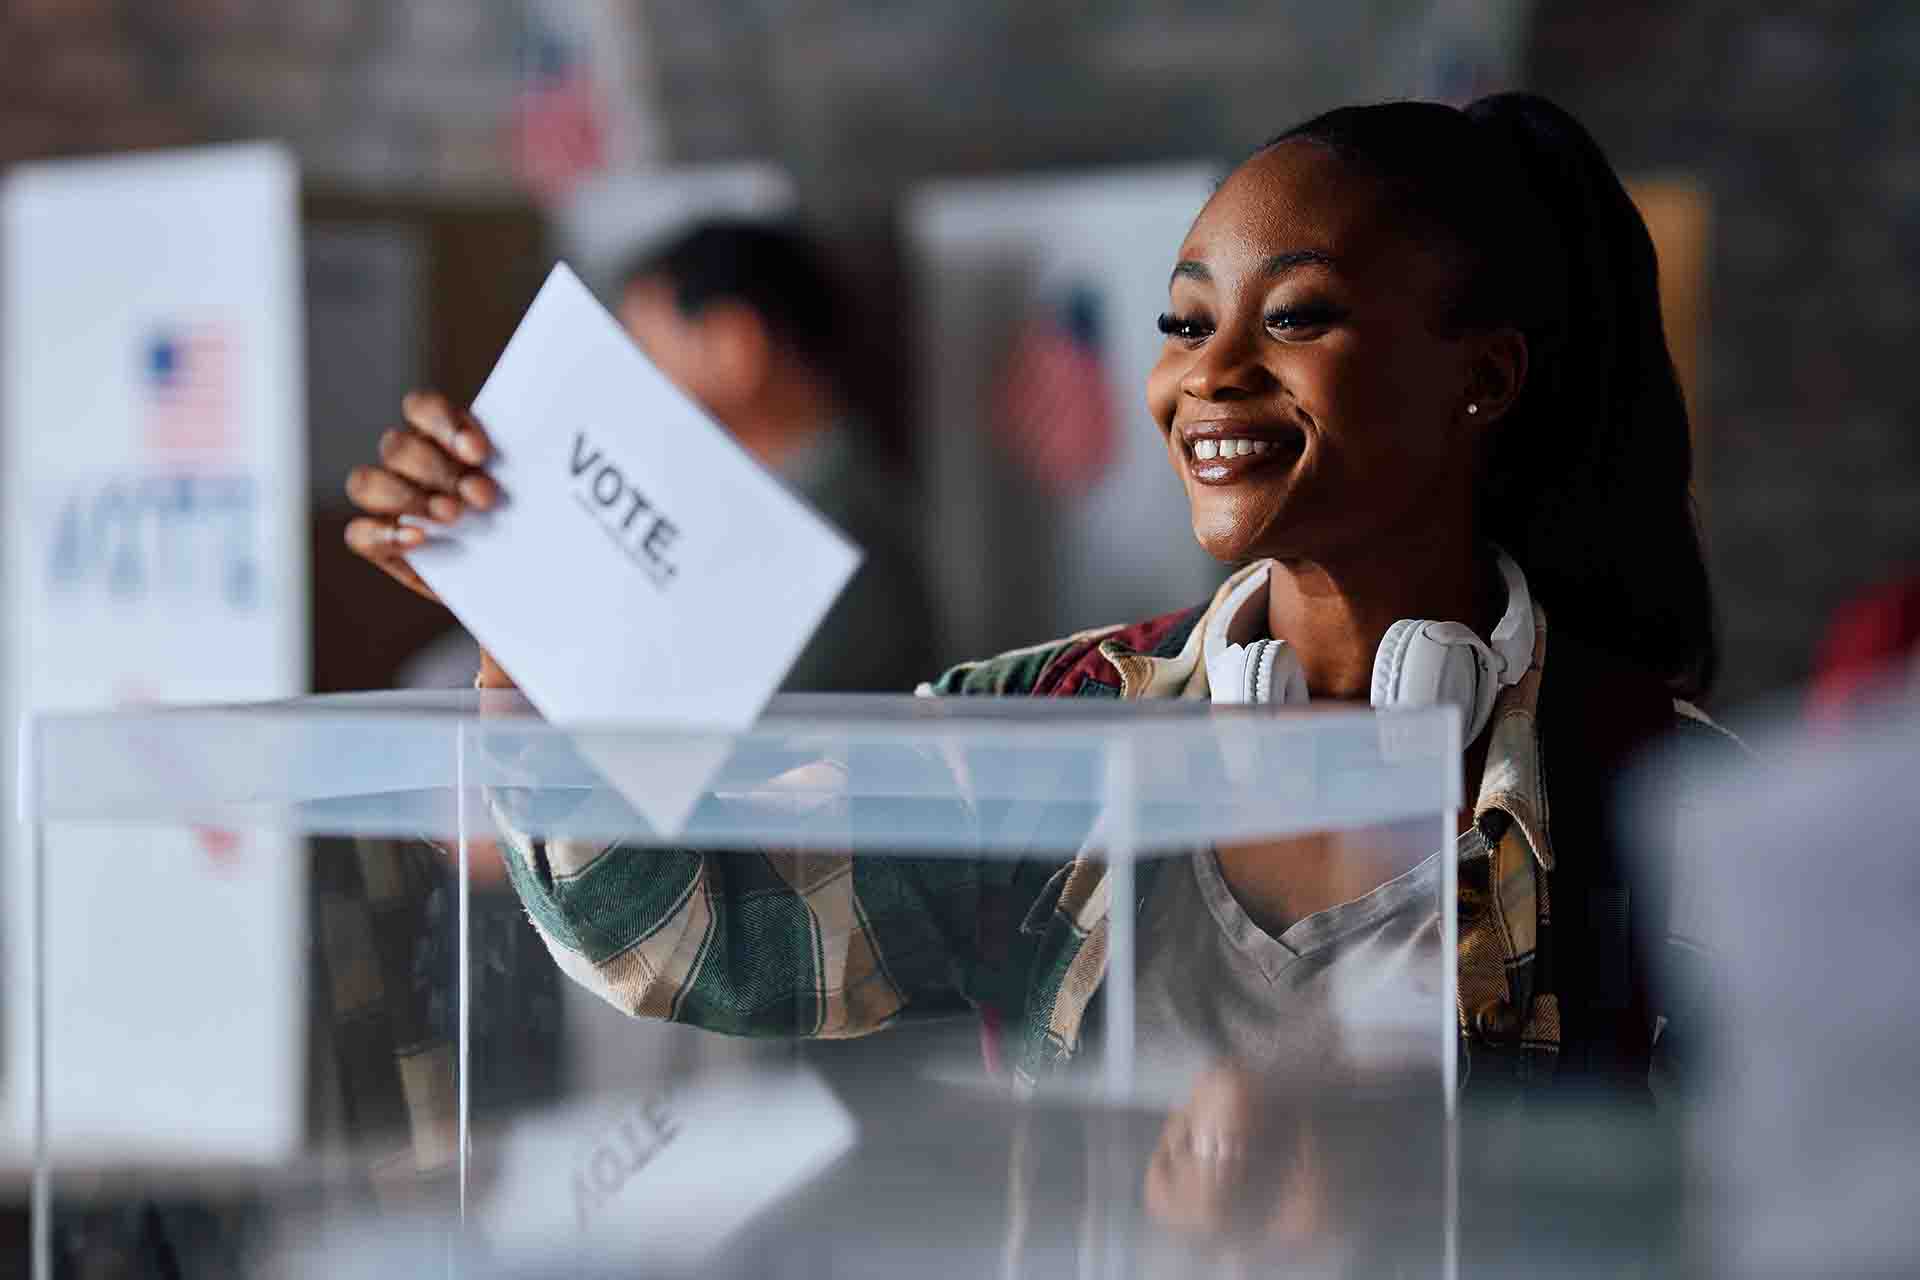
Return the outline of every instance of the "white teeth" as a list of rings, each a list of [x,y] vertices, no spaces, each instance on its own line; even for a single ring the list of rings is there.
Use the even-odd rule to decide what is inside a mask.
[[[1205,438],[1193,441],[1192,452],[1195,460],[1231,459],[1237,457],[1267,453],[1273,446],[1271,441],[1240,438]]]

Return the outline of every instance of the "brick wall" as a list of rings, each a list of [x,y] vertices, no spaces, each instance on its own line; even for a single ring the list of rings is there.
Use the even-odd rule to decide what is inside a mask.
[[[706,0],[649,0],[642,11],[670,151],[686,160],[773,155],[793,167],[809,206],[836,214],[884,207],[910,182],[926,176],[1237,157],[1303,115],[1356,98],[1446,92],[1504,79],[1517,64],[1527,0],[1446,0],[1428,5],[1389,0],[1277,5],[1268,0],[1105,0],[1097,5],[1021,0],[881,4],[873,0],[800,0],[780,5],[714,4]]]
[[[514,89],[519,26],[512,6],[497,0],[297,0],[9,0],[0,6],[0,165],[45,156],[257,137],[281,138],[293,145],[308,176],[324,184],[354,188],[499,191],[511,183],[500,135]]]

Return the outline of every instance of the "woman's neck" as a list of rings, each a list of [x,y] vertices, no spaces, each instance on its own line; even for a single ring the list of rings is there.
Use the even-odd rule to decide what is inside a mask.
[[[1268,623],[1271,636],[1284,639],[1300,660],[1311,695],[1318,700],[1365,700],[1370,691],[1375,654],[1387,628],[1400,619],[1422,618],[1465,623],[1485,637],[1501,614],[1497,574],[1474,538],[1415,540],[1350,559],[1281,559],[1274,562],[1268,593]]]

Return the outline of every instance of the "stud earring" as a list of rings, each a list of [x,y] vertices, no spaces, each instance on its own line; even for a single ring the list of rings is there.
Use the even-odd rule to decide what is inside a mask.
[[[1480,407],[1475,403],[1469,403],[1466,407],[1466,412],[1470,415],[1477,415]]]

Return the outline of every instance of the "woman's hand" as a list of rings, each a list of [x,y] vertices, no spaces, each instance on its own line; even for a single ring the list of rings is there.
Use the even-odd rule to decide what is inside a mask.
[[[491,509],[500,497],[496,482],[482,470],[493,454],[490,441],[478,421],[437,392],[413,392],[402,401],[403,425],[386,431],[379,441],[379,464],[357,466],[348,477],[346,495],[362,513],[347,524],[344,537],[349,548],[421,596],[437,602],[437,597],[407,562],[404,554],[426,542],[426,530],[402,523],[400,516],[411,516],[449,525],[468,509]]]
[[[485,690],[514,690],[518,688],[517,684],[499,665],[490,652],[483,648],[480,655],[481,665],[476,681],[476,687]]]

